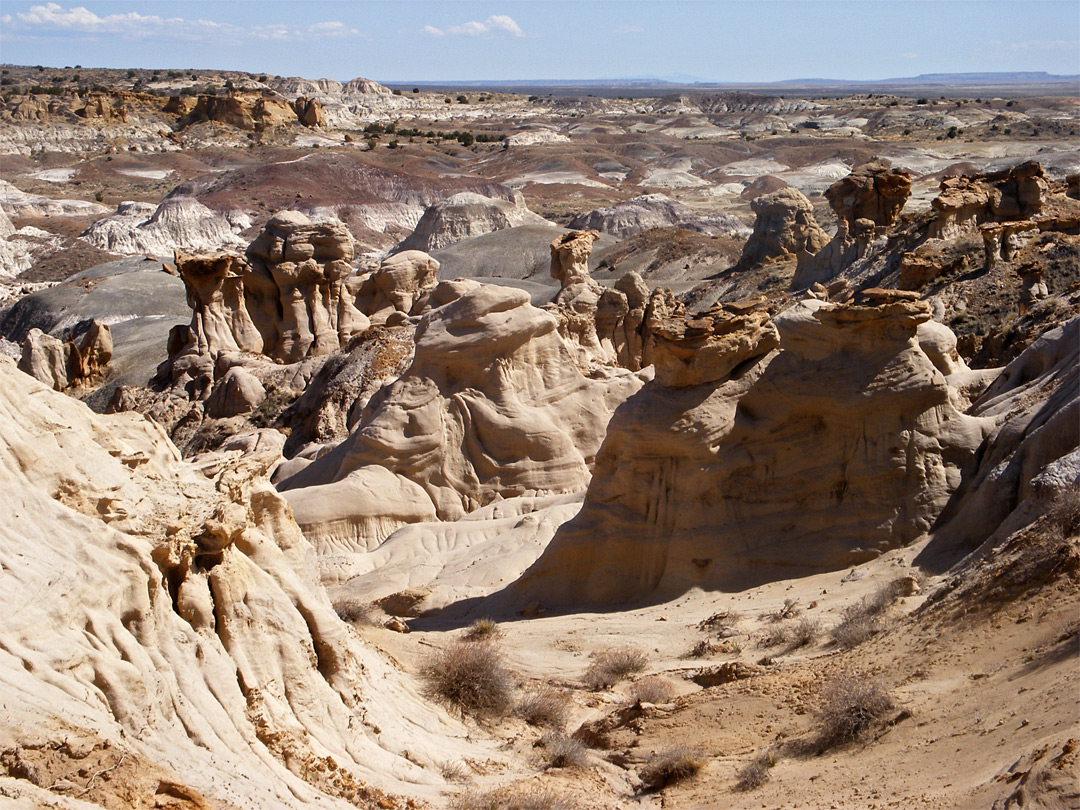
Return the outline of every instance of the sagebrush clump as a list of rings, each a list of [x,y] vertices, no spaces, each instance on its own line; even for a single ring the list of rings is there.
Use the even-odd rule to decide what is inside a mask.
[[[425,659],[421,671],[429,695],[445,702],[463,712],[476,715],[505,715],[513,704],[514,677],[505,665],[500,651],[494,644],[457,641],[444,649],[433,653]]]
[[[520,698],[514,712],[531,725],[535,726],[562,729],[565,725],[569,714],[570,700],[567,694],[550,686],[539,686],[528,691]]]
[[[594,691],[611,687],[620,680],[644,670],[648,662],[648,655],[643,651],[632,646],[613,650],[602,651],[594,654],[592,662],[583,678],[586,686]]]
[[[636,702],[655,704],[661,704],[670,701],[675,695],[675,687],[672,682],[659,676],[649,676],[637,681],[630,686],[630,698]]]
[[[894,705],[886,690],[878,679],[857,673],[841,673],[828,680],[822,690],[820,706],[817,715],[820,726],[818,745],[821,751],[836,746],[865,740]]]
[[[646,788],[657,790],[692,777],[698,773],[704,765],[704,759],[695,749],[681,745],[667,748],[655,754],[639,774],[641,781]]]

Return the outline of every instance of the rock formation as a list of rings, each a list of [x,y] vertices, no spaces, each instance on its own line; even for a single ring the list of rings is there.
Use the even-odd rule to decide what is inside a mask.
[[[466,729],[401,685],[396,671],[342,623],[311,573],[313,552],[289,514],[287,504],[264,480],[277,450],[227,451],[206,473],[182,460],[156,424],[136,414],[94,415],[82,402],[51,392],[0,357],[0,477],[4,482],[5,514],[0,526],[5,605],[12,606],[0,628],[0,671],[6,707],[0,717],[6,771],[14,766],[28,788],[35,781],[55,806],[203,807],[251,805],[273,808],[405,806],[386,790],[435,801],[444,782],[436,773],[444,739],[455,735],[477,757],[493,753],[465,739]]]
[[[588,262],[593,243],[600,235],[595,231],[572,231],[555,239],[551,244],[550,276],[560,283],[560,290],[549,310],[559,320],[559,331],[569,344],[577,348],[579,365],[585,367],[598,360],[615,358],[603,352],[597,332],[598,309],[604,291],[589,273]],[[610,320],[612,303],[619,308],[611,294],[606,298],[604,316]],[[611,327],[605,321],[605,328]]]
[[[296,99],[293,104],[293,108],[300,123],[309,128],[321,127],[325,126],[326,122],[325,116],[322,105],[317,99],[311,99],[301,96]]]
[[[628,400],[613,417],[580,515],[559,531],[546,552],[515,587],[515,597],[550,604],[628,599],[651,591],[666,597],[692,587],[740,589],[768,579],[846,567],[910,542],[930,528],[983,438],[985,421],[966,417],[955,409],[944,375],[919,345],[918,328],[930,318],[929,306],[883,290],[861,305],[832,305],[808,299],[769,324],[759,313],[710,321],[711,335],[693,321],[663,333],[658,349],[667,370]],[[707,358],[696,362],[690,352],[698,344],[707,348]]]
[[[249,92],[234,92],[227,96],[201,95],[197,97],[171,96],[163,112],[179,115],[184,124],[212,121],[228,125],[246,131],[259,132],[296,121],[304,115],[317,116],[316,112],[308,112],[306,105],[301,107],[299,98],[296,105],[291,106],[283,100]]]
[[[194,251],[217,251],[241,247],[246,244],[234,231],[228,219],[220,213],[212,210],[190,197],[169,197],[156,207],[150,203],[122,202],[117,207],[115,215],[96,221],[80,235],[81,239],[102,250],[121,255],[149,255],[162,257],[171,255],[174,250]]]
[[[792,284],[793,289],[804,290],[816,283],[826,283],[858,260],[868,255],[875,240],[896,223],[912,189],[909,172],[891,168],[879,160],[856,167],[849,175],[834,183],[826,190],[825,195],[837,217],[837,232],[829,242],[812,255],[802,254]]]
[[[436,519],[453,520],[494,500],[518,495],[575,492],[587,485],[590,467],[613,409],[642,384],[638,377],[617,368],[591,378],[583,376],[558,333],[555,317],[528,304],[528,295],[520,290],[465,282],[442,282],[430,293],[429,312],[419,321],[413,364],[403,376],[371,400],[357,429],[348,439],[281,484],[299,523],[322,551],[369,549],[404,524]]]
[[[654,193],[633,198],[608,207],[601,208],[576,216],[567,227],[577,230],[595,230],[622,238],[626,238],[656,227],[677,227],[708,234],[743,233],[747,231],[742,222],[732,216],[720,214],[704,215],[662,194]]]
[[[931,237],[951,239],[973,231],[981,224],[987,222],[1005,222],[1032,218],[1041,212],[1048,186],[1042,166],[1036,161],[1029,161],[1003,171],[973,176],[946,177],[941,184],[941,192],[931,203],[938,216],[931,227]]]
[[[910,175],[907,171],[891,168],[878,160],[858,166],[846,177],[831,185],[825,192],[825,196],[838,219],[842,219],[853,225],[858,219],[869,219],[878,229],[895,225],[911,191]]]
[[[551,225],[548,221],[528,209],[523,196],[518,192],[514,192],[511,200],[491,198],[472,192],[461,192],[428,207],[413,231],[398,247],[399,250],[418,250],[430,252],[469,238],[516,226],[527,225]]]
[[[54,390],[63,391],[76,384],[100,382],[113,353],[113,342],[109,326],[94,319],[79,338],[63,341],[36,328],[30,330],[23,344],[18,368]]]
[[[356,301],[361,310],[369,315],[372,324],[385,324],[392,314],[399,313],[406,316],[418,314],[438,280],[439,263],[426,253],[418,250],[407,250],[385,258],[377,270],[360,283]]]
[[[785,188],[773,193],[760,196],[752,201],[751,206],[756,218],[752,234],[747,241],[738,264],[739,268],[748,268],[774,261],[794,259],[806,254],[816,254],[828,241],[828,237],[815,220],[811,204],[802,193],[793,188]]]

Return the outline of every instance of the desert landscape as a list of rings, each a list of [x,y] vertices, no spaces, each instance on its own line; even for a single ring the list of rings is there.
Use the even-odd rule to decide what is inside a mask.
[[[1080,808],[1080,83],[1046,73],[937,75],[877,82],[388,82],[291,77],[239,70],[0,65],[0,479],[5,497],[0,546],[0,807],[72,810],[326,808],[469,810]],[[482,26],[516,37],[514,20],[492,15]],[[16,34],[31,16],[49,4],[1,21]]]

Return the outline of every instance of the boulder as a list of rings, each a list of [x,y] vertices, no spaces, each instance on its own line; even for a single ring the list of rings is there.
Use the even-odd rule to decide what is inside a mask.
[[[226,418],[248,413],[262,403],[266,396],[266,391],[259,379],[240,365],[229,369],[215,386],[206,404],[206,415],[212,418]]]
[[[384,324],[392,313],[416,314],[426,300],[426,296],[436,285],[440,263],[421,250],[407,250],[390,256],[383,260],[380,266],[362,285],[356,300],[360,309],[370,317],[371,323]]]

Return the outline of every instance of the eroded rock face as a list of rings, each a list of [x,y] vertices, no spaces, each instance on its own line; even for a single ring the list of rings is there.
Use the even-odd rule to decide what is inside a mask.
[[[38,329],[31,329],[22,345],[18,368],[56,391],[63,391],[75,385],[100,381],[113,354],[113,342],[109,326],[94,319],[87,330],[76,339],[64,341],[47,334]]]
[[[945,378],[919,344],[918,327],[930,319],[930,306],[891,291],[883,291],[862,305],[832,305],[809,299],[767,324],[759,313],[720,322],[733,331],[703,339],[717,341],[710,373],[660,374],[620,408],[609,425],[581,514],[560,530],[545,553],[515,587],[515,595],[548,603],[619,600],[653,592],[669,595],[694,587],[741,589],[771,578],[842,568],[907,543],[927,531],[959,482],[961,471],[983,439],[984,422],[961,415],[952,403]],[[672,337],[695,338],[691,321]],[[735,356],[725,363],[721,346],[730,341]]]
[[[180,115],[183,123],[196,123],[209,120],[229,125],[242,130],[258,132],[296,121],[305,109],[298,103],[293,107],[283,100],[266,97],[258,93],[244,92],[234,92],[227,96],[200,95],[195,99],[172,95],[163,112]]]
[[[0,357],[0,477],[4,482],[4,518],[0,523],[5,605],[16,605],[0,626],[0,675],[8,705],[0,716],[5,748],[55,751],[58,773],[85,786],[86,751],[104,745],[112,748],[100,770],[133,759],[154,776],[142,785],[126,763],[109,774],[116,794],[92,792],[89,798],[116,807],[149,807],[156,803],[197,807],[257,805],[267,808],[348,807],[350,795],[391,807],[404,805],[382,789],[435,801],[443,781],[402,754],[435,762],[449,736],[464,737],[464,728],[401,685],[390,667],[340,621],[313,572],[313,551],[296,526],[283,499],[265,481],[266,470],[278,457],[275,449],[229,452],[210,470],[183,462],[155,423],[136,414],[97,415],[75,399],[51,392]],[[467,742],[480,758],[491,752]]]
[[[556,319],[531,305],[525,291],[468,282],[441,282],[430,295],[430,309],[417,327],[415,355],[410,370],[371,400],[356,431],[346,441],[282,484],[297,519],[320,549],[369,549],[403,524],[436,519],[453,520],[500,497],[578,491],[588,483],[590,467],[613,409],[642,384],[638,377],[618,368],[592,379],[584,377],[557,331]]]
[[[252,300],[249,309],[263,340],[263,353],[285,362],[293,362],[309,355],[323,355],[337,350],[352,336],[366,330],[367,318],[357,310],[343,282],[352,272],[353,240],[345,225],[337,220],[313,221],[301,212],[285,211],[274,215],[246,251],[251,270],[244,277]]]
[[[1039,213],[1042,209],[1048,186],[1042,166],[1036,161],[1028,161],[1010,169],[982,175],[951,177],[942,180],[940,195],[931,202],[938,215],[931,228],[931,236],[946,239],[954,238],[975,231],[980,224],[987,222],[1000,222],[1030,219]]]
[[[738,265],[742,267],[753,267],[772,261],[794,259],[805,254],[816,254],[828,241],[828,237],[815,220],[811,204],[803,194],[794,188],[785,188],[773,193],[760,196],[753,200],[751,207],[756,217],[753,232],[747,241]]]
[[[469,238],[516,226],[527,225],[551,225],[548,221],[529,210],[522,195],[516,191],[511,200],[493,198],[470,192],[461,192],[428,207],[410,235],[399,245],[399,249],[432,252]]]
[[[363,282],[356,300],[361,310],[369,315],[372,323],[383,324],[394,313],[400,313],[407,316],[417,314],[427,300],[427,296],[436,284],[440,263],[426,253],[418,250],[407,250],[385,258],[376,272]]]
[[[700,215],[687,206],[661,194],[647,194],[577,216],[567,226],[576,230],[595,230],[625,239],[653,228],[677,227],[709,234],[730,233],[745,233],[747,228],[737,219],[728,215]]]
[[[878,160],[857,167],[851,174],[831,185],[825,192],[825,196],[838,218],[853,224],[859,219],[868,219],[877,227],[889,227],[896,223],[911,192],[910,174],[906,171],[892,168]]]
[[[96,221],[80,235],[81,239],[102,250],[122,255],[169,256],[174,250],[195,251],[217,251],[240,248],[246,243],[233,232],[233,227],[225,216],[208,208],[191,197],[166,198],[159,206],[137,202],[122,202],[117,207],[115,215]]]

